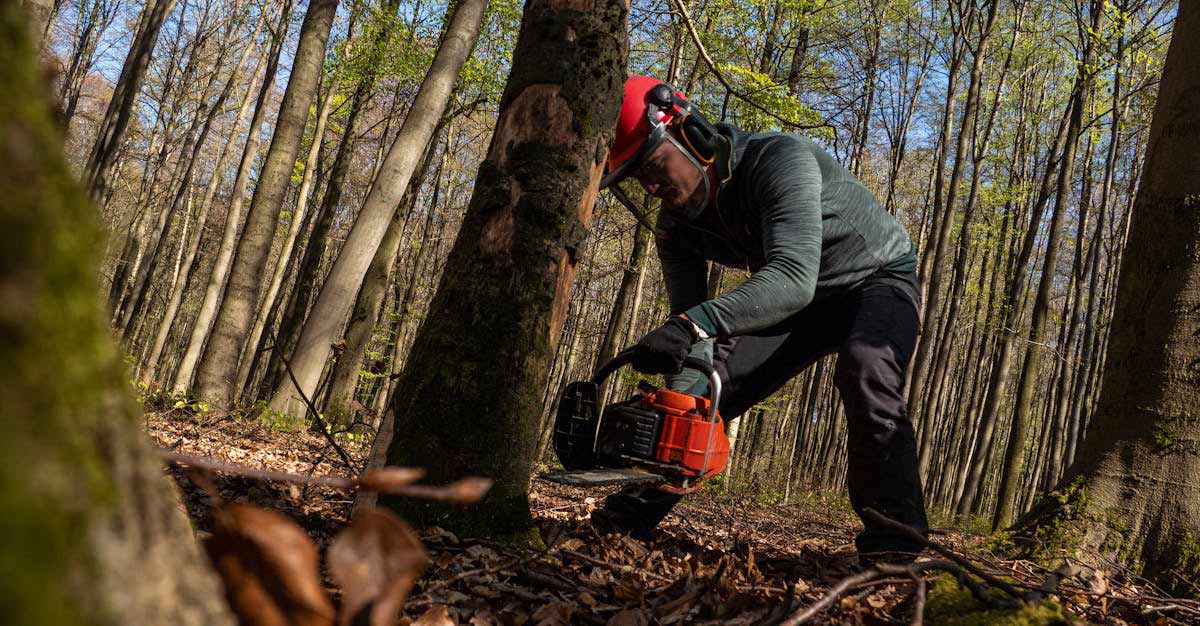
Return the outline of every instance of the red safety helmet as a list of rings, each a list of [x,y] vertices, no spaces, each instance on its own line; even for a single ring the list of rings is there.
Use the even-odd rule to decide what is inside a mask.
[[[616,136],[608,154],[607,170],[609,177],[620,172],[624,172],[631,169],[624,166],[640,160],[646,150],[648,138],[653,130],[658,130],[667,125],[676,117],[674,107],[662,107],[656,102],[651,105],[649,97],[656,87],[667,85],[660,80],[652,77],[631,75],[624,84],[624,96],[616,128]],[[652,127],[651,118],[656,122]]]
[[[624,95],[616,129],[616,137],[609,151],[605,176],[600,185],[603,189],[633,174],[643,158],[669,137],[667,128],[675,126],[687,152],[705,166],[712,162],[715,151],[716,130],[692,105],[681,92],[660,80],[652,77],[631,75],[624,84]]]

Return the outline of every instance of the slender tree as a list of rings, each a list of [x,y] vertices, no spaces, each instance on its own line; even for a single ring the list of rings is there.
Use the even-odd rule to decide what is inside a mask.
[[[404,120],[404,125],[382,164],[378,175],[330,271],[306,320],[291,358],[298,390],[289,375],[270,400],[273,409],[295,414],[304,410],[300,395],[313,397],[332,344],[353,307],[353,295],[360,286],[425,148],[430,143],[437,125],[447,106],[455,82],[478,37],[487,0],[462,0],[455,7],[436,55]]]
[[[113,172],[117,151],[124,139],[124,135],[132,115],[160,29],[178,0],[149,0],[145,7],[131,46],[86,165],[84,179],[94,200],[104,199]]]
[[[310,110],[315,99],[328,39],[339,0],[311,0],[300,31],[299,41],[270,146],[264,161],[231,266],[226,291],[197,372],[197,393],[215,406],[228,408],[236,398],[236,377],[239,360],[252,326],[262,289],[262,276],[270,253],[278,219]]]

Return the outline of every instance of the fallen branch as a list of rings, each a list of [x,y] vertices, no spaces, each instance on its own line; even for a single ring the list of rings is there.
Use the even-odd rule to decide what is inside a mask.
[[[927,593],[927,584],[925,579],[914,573],[912,577],[916,584],[916,588],[914,592],[914,614],[911,622],[911,626],[923,626],[923,619]]]
[[[844,578],[815,603],[806,608],[800,609],[783,621],[781,626],[794,626],[805,623],[831,606],[844,594],[854,588],[859,588],[873,581],[881,584],[888,582],[885,577],[899,575],[905,575],[919,579],[924,582],[918,575],[924,571],[935,570],[947,571],[959,577],[960,581],[970,581],[961,575],[963,571],[952,562],[941,560],[932,560],[904,565],[879,563],[857,574]],[[971,581],[966,586],[978,597],[987,597],[986,591]]]
[[[411,484],[425,475],[423,469],[391,466],[368,472],[357,478],[347,478],[339,476],[303,475],[262,469],[179,453],[161,447],[157,449],[162,458],[169,463],[207,471],[235,475],[253,479],[309,486],[320,486],[346,490],[359,489],[394,495],[423,498],[459,504],[468,504],[478,501],[490,487],[492,481],[484,478],[469,477],[444,486],[417,485]]]
[[[998,588],[1015,599],[1021,602],[1040,599],[1040,594],[1032,594],[1022,593],[1012,585],[996,577],[989,574],[974,564],[941,545],[928,539],[921,533],[912,527],[887,517],[869,507],[863,510],[864,517],[901,533],[913,540],[945,557],[990,585]]]

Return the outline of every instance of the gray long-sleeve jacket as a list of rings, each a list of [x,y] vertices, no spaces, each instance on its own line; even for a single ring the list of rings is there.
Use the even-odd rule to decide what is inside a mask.
[[[733,336],[761,331],[781,322],[812,303],[855,286],[877,272],[910,277],[916,266],[915,247],[902,225],[882,208],[871,192],[814,142],[801,136],[781,133],[747,133],[722,123],[718,130],[729,139],[729,153],[718,158],[718,172],[725,181],[715,203],[691,222],[662,210],[656,229],[656,243],[672,312],[685,312],[711,335]],[[732,291],[708,301],[706,260],[753,271],[752,276]]]

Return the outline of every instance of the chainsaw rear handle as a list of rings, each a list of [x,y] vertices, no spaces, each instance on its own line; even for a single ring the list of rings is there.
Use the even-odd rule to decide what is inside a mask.
[[[722,390],[722,382],[719,375],[713,366],[709,363],[691,356],[684,358],[683,366],[700,372],[708,378],[712,410],[710,414],[714,420],[718,412],[719,402]],[[618,369],[632,362],[635,348],[630,348],[619,353],[612,359],[600,366],[594,375],[591,382],[598,386],[610,375]]]

